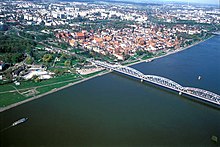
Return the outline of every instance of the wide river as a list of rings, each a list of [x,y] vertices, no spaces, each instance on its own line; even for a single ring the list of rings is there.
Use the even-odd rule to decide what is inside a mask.
[[[161,89],[122,75],[114,73],[110,73],[73,86],[30,102],[0,113],[0,130],[9,126],[15,121],[23,117],[29,117],[28,121],[24,123],[0,132],[0,145],[3,146],[97,146],[148,146],[157,145],[182,146],[218,146],[220,143],[217,144],[210,140],[213,134],[220,139],[220,110],[189,99],[174,93]],[[208,90],[220,94],[220,36],[216,36],[187,50],[161,58],[149,63],[143,63],[133,66],[135,68],[146,74],[150,74],[157,75],[169,78],[179,83],[184,86],[196,87]],[[198,80],[198,76],[202,76],[201,80]]]

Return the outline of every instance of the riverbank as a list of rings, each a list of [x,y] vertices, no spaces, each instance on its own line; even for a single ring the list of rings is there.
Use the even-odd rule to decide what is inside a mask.
[[[150,62],[156,59],[157,59],[168,56],[172,54],[174,54],[188,49],[192,47],[208,40],[214,37],[216,35],[213,35],[208,38],[204,40],[202,40],[193,44],[189,46],[178,49],[174,51],[172,51],[160,56],[150,58],[146,60],[143,60],[139,61],[129,64],[126,65],[129,66],[130,66],[145,62]]]
[[[56,88],[48,92],[35,96],[31,98],[29,98],[20,102],[14,104],[1,108],[0,107],[0,112],[2,112],[8,110],[12,108],[20,105],[31,101],[36,99],[40,98],[49,94],[51,94],[58,91],[62,90],[71,86],[76,85],[89,80],[94,78],[100,76],[110,73],[110,71],[105,71],[105,72],[97,74],[93,76],[86,78],[83,79],[76,82],[74,82],[59,88]]]
[[[40,98],[44,96],[58,91],[74,85],[79,84],[83,82],[87,81],[96,77],[104,75],[109,73],[112,71],[103,71],[102,73],[98,73],[90,77],[86,78],[83,79],[76,82],[74,82],[59,88],[56,88],[48,92],[35,96],[31,98],[29,98],[25,100],[18,102],[14,104],[12,104],[2,108],[0,108],[0,112],[2,112],[8,110],[12,108],[20,105],[33,100]],[[146,60],[143,60],[128,64],[127,65],[127,66],[131,66],[137,64],[145,62],[149,62],[153,60],[161,58],[172,54],[177,53],[184,50],[188,49],[196,45],[214,37],[214,35],[206,39],[195,43],[191,45],[184,48],[181,48],[177,50],[170,52],[167,53],[167,54],[156,57],[150,58]]]

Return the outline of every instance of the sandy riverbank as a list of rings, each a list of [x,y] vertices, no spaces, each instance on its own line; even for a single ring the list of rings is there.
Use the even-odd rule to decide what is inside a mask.
[[[65,86],[58,88],[52,90],[43,94],[41,94],[31,98],[25,100],[8,106],[1,108],[0,107],[0,112],[2,112],[12,108],[20,105],[25,103],[42,97],[47,95],[58,91],[71,86],[82,83],[83,82],[87,81],[96,77],[104,75],[109,73],[112,71],[105,71],[107,72],[100,73],[95,75],[81,80],[76,82],[71,83]],[[145,62],[149,62],[153,60],[167,56],[172,54],[177,53],[184,50],[188,49],[196,45],[214,37],[214,35],[206,39],[195,43],[191,45],[184,48],[181,48],[177,50],[170,52],[169,52],[166,54],[161,56],[150,58],[146,60],[143,60],[129,64],[126,66],[131,66],[137,64]]]

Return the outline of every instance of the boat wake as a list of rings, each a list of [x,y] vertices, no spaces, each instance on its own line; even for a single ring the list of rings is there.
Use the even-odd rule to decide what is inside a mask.
[[[11,128],[12,127],[14,126],[11,125],[7,127],[2,129],[1,131],[0,129],[0,133],[1,133]]]
[[[13,127],[22,123],[23,123],[29,119],[27,118],[22,118],[18,120],[14,122],[14,123],[7,127],[2,129],[1,131],[0,129],[0,133],[5,131],[11,128],[12,127]]]

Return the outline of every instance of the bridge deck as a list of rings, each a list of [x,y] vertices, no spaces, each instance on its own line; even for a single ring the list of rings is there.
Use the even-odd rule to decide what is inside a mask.
[[[95,60],[91,60],[92,63],[98,66],[100,66],[110,70],[113,70],[118,72],[124,74],[140,79],[140,80],[155,84],[178,92],[181,94],[186,94],[197,98],[213,104],[220,106],[220,96],[212,92],[205,90],[197,88],[189,87],[184,87],[179,84],[178,83],[166,78],[158,76],[152,75],[146,75],[137,70],[130,67],[120,65],[116,65],[108,64],[108,63]]]

